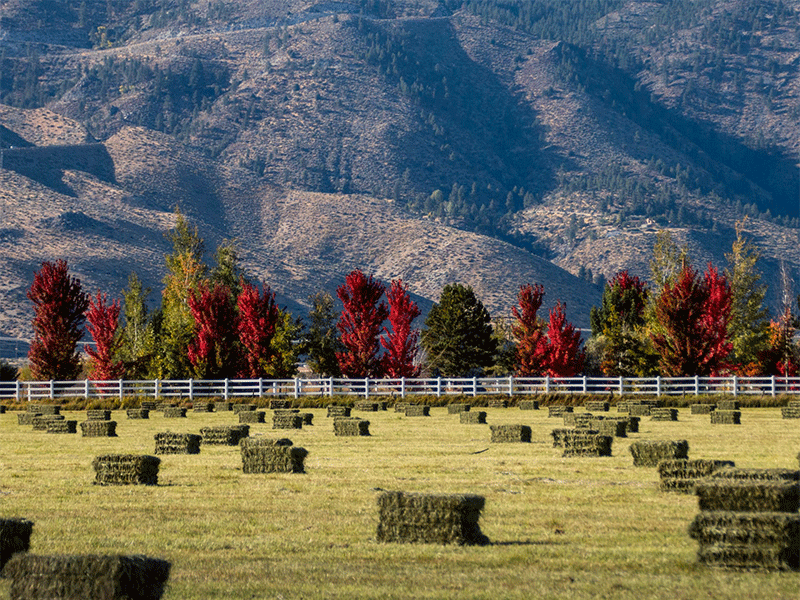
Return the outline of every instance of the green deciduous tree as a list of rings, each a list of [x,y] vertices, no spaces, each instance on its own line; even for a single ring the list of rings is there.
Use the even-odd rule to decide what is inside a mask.
[[[334,299],[329,293],[319,292],[310,298],[311,304],[311,309],[308,316],[308,326],[304,334],[304,351],[308,357],[307,362],[312,372],[323,376],[334,377],[341,377],[341,371],[336,355],[344,350],[336,325],[337,315],[334,309]]]
[[[154,325],[147,308],[146,299],[150,292],[149,288],[145,289],[136,272],[129,274],[128,287],[122,291],[123,297],[123,312],[125,320],[121,338],[122,338],[119,354],[125,366],[126,377],[130,379],[145,379],[151,375],[151,369],[155,352],[155,340]]]

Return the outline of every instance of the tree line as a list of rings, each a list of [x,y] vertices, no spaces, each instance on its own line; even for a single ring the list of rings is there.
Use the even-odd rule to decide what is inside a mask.
[[[102,290],[88,295],[63,260],[42,263],[27,294],[34,307],[33,336],[28,357],[31,378],[39,380],[70,380],[161,379],[288,378],[296,376],[302,359],[317,376],[357,378],[502,375],[568,377],[583,374],[612,376],[795,375],[799,365],[794,337],[796,321],[788,304],[778,318],[771,321],[763,302],[766,291],[757,269],[758,251],[743,235],[743,223],[739,224],[726,269],[720,272],[710,263],[702,273],[693,267],[686,248],[679,247],[666,230],[659,233],[654,247],[649,283],[623,270],[607,281],[600,305],[591,310],[591,335],[586,341],[566,316],[566,305],[559,300],[546,316],[541,312],[546,289],[539,283],[521,285],[509,319],[493,318],[469,285],[447,284],[420,329],[414,324],[422,312],[401,279],[385,283],[357,269],[349,273],[336,291],[342,309],[338,310],[332,295],[322,291],[310,298],[311,310],[304,321],[278,306],[270,286],[251,282],[240,269],[234,243],[224,241],[215,251],[213,268],[204,263],[205,246],[197,230],[178,212],[175,228],[167,234],[172,244],[158,310],[148,311],[147,291],[134,272],[120,299],[110,299]],[[85,329],[91,338],[85,362],[77,349]]]

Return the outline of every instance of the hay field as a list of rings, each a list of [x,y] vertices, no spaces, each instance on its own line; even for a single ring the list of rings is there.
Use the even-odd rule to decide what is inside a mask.
[[[444,407],[433,407],[429,418],[409,418],[390,410],[369,414],[371,437],[336,437],[325,409],[314,409],[314,425],[295,431],[271,430],[271,423],[250,425],[250,433],[288,438],[308,451],[304,474],[243,474],[239,447],[204,445],[197,455],[162,455],[158,486],[94,486],[93,457],[111,453],[154,454],[156,432],[198,433],[201,427],[237,424],[234,413],[187,413],[186,419],[169,419],[154,411],[148,420],[126,418],[124,409],[111,414],[118,423],[116,438],[84,438],[79,434],[48,434],[17,424],[17,413],[0,414],[0,517],[22,517],[35,521],[30,551],[38,554],[139,553],[171,561],[172,569],[165,600],[264,598],[654,598],[667,600],[703,598],[796,598],[800,573],[731,572],[700,567],[695,560],[697,545],[686,531],[699,508],[695,496],[660,492],[656,468],[633,467],[629,444],[640,439],[688,439],[690,458],[733,460],[738,467],[798,468],[800,420],[782,420],[779,408],[742,409],[741,425],[711,425],[709,415],[693,415],[681,408],[678,422],[640,421],[640,433],[614,439],[611,458],[561,458],[562,449],[552,448],[551,429],[564,426],[560,418],[547,418],[547,410],[487,409],[487,424],[463,424]],[[482,548],[376,543],[377,497],[380,490],[480,494],[487,500],[480,527],[493,544]],[[532,443],[490,443],[490,424],[525,424],[532,428]],[[63,412],[67,419],[85,420],[85,412]],[[8,583],[0,579],[0,598],[8,598]]]

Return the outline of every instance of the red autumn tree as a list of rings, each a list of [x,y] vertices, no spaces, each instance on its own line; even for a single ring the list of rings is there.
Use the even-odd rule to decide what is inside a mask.
[[[238,334],[243,350],[243,357],[240,377],[259,378],[267,376],[267,370],[273,351],[271,345],[279,317],[279,310],[274,300],[276,295],[271,291],[269,286],[263,286],[261,294],[256,286],[248,283],[243,283],[241,292],[237,299],[239,313],[238,324]]]
[[[729,325],[731,317],[732,303],[732,290],[725,275],[720,275],[710,262],[705,273],[703,282],[708,294],[701,325],[708,339],[708,351],[706,360],[711,374],[718,374],[720,370],[729,367],[728,359],[731,353],[733,346],[729,338]]]
[[[219,379],[236,377],[239,370],[239,361],[236,306],[230,290],[219,282],[210,288],[204,282],[188,298],[189,307],[195,323],[194,336],[188,347],[188,357],[197,379]]]
[[[70,276],[67,263],[61,259],[53,263],[44,261],[39,271],[34,274],[34,279],[27,296],[34,304],[34,318],[32,323],[34,334],[28,355],[31,372],[34,378],[40,380],[75,380],[81,372],[80,357],[76,350],[77,344],[83,336],[83,326],[89,302],[88,296],[82,290],[80,280]]]
[[[121,307],[117,299],[108,304],[107,295],[98,291],[95,298],[90,298],[90,305],[86,313],[87,329],[92,337],[95,348],[87,345],[86,352],[91,357],[89,378],[95,380],[114,380],[122,378],[125,372],[123,361],[114,360],[122,340],[117,334]]]
[[[520,287],[518,295],[518,305],[511,308],[517,323],[512,328],[512,332],[517,340],[516,358],[517,366],[517,376],[542,376],[547,369],[548,342],[545,332],[545,323],[537,314],[542,304],[544,293],[543,285],[538,284],[534,285],[528,284]]]
[[[565,311],[566,305],[559,301],[555,307],[550,310],[549,317],[547,357],[547,365],[546,374],[552,377],[573,377],[583,371],[585,360],[585,352],[580,348],[581,338],[580,331],[567,321]]]
[[[336,354],[343,376],[355,378],[382,376],[382,362],[379,356],[380,345],[378,340],[382,325],[389,312],[385,303],[380,300],[385,288],[382,283],[364,275],[359,269],[348,274],[344,284],[338,287],[337,294],[344,306],[337,326],[341,334],[341,340],[346,350]]]
[[[386,350],[383,359],[383,370],[385,375],[390,378],[417,377],[421,369],[421,365],[414,365],[414,359],[418,350],[419,330],[411,327],[412,323],[421,313],[420,309],[410,296],[401,280],[393,280],[389,289],[386,293],[389,307],[389,322],[391,326],[391,331],[384,327],[385,337],[381,337],[381,343]]]

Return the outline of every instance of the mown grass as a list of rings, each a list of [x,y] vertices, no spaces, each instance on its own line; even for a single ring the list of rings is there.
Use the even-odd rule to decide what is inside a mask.
[[[798,468],[800,421],[781,419],[779,408],[743,409],[741,426],[709,424],[710,419],[681,408],[679,422],[652,422],[643,417],[640,433],[615,441],[611,458],[563,458],[548,436],[562,421],[547,417],[547,410],[487,409],[489,424],[520,423],[533,427],[532,444],[490,444],[489,425],[460,425],[458,417],[436,406],[429,417],[408,417],[392,412],[359,413],[371,421],[371,438],[336,438],[323,409],[314,409],[314,425],[299,431],[273,431],[270,424],[251,425],[251,433],[289,438],[309,450],[305,474],[243,475],[238,448],[203,446],[200,455],[163,455],[158,486],[93,486],[92,458],[103,453],[154,453],[154,434],[164,431],[197,433],[204,426],[236,423],[233,413],[189,413],[186,419],[167,419],[155,412],[149,420],[127,420],[123,411],[116,411],[118,438],[91,438],[35,432],[17,424],[16,413],[0,414],[0,505],[3,517],[25,517],[35,522],[31,551],[37,553],[141,553],[169,560],[173,565],[166,599],[255,598],[659,598],[796,598],[800,573],[734,572],[704,568],[695,563],[696,543],[687,536],[687,526],[698,510],[694,496],[660,493],[656,469],[633,467],[628,444],[639,439],[688,439],[690,458],[731,459],[739,466]],[[427,492],[476,493],[487,497],[481,527],[493,544],[484,548],[376,543],[376,496],[380,489]],[[0,598],[8,596],[7,583],[0,579]],[[71,412],[65,417],[84,421],[85,413]]]

